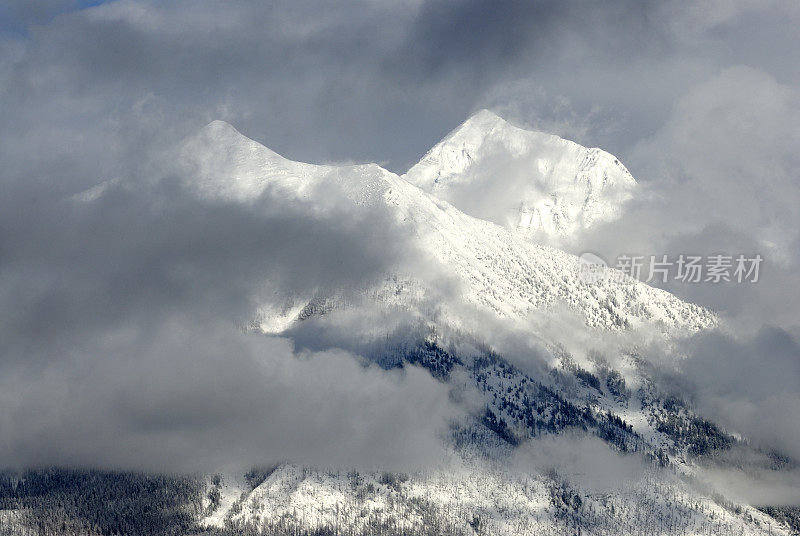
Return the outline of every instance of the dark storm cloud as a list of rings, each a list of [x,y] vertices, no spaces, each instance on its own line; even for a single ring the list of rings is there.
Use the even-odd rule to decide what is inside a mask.
[[[508,70],[535,72],[539,69],[550,69],[553,62],[564,58],[569,40],[576,49],[594,43],[603,45],[598,50],[610,57],[614,54],[627,55],[633,45],[655,52],[663,43],[662,29],[650,20],[653,8],[650,2],[623,2],[600,4],[550,1],[517,2],[510,0],[492,1],[468,0],[424,3],[410,29],[408,37],[398,54],[413,75],[410,81],[442,78],[455,74],[461,76],[467,74],[484,87],[509,74]]]
[[[491,75],[519,61],[533,48],[544,47],[548,39],[554,39],[557,31],[557,23],[564,20],[569,4],[556,2],[518,2],[510,1],[486,2],[471,0],[464,2],[449,1],[425,3],[411,26],[407,40],[399,50],[395,62],[389,65],[396,70],[405,65],[406,83],[411,84],[429,79],[435,80],[448,77],[455,72],[460,75],[465,74],[482,84],[489,82]]]
[[[618,72],[631,48],[648,57],[665,47],[658,28],[649,22],[650,11],[639,2],[608,6],[542,2],[391,3],[345,2],[325,7],[307,2],[257,4],[181,2],[166,4],[131,2],[112,2],[92,10],[68,13],[35,30],[5,77],[4,99],[14,105],[4,108],[3,119],[34,129],[38,121],[65,127],[64,136],[106,127],[143,100],[158,106],[165,123],[178,121],[196,127],[215,118],[224,118],[281,153],[303,161],[344,160],[386,161],[400,173],[443,134],[481,106],[510,107],[518,98],[501,91],[520,78],[551,86],[539,103],[523,112],[530,121],[534,115],[554,120],[549,107],[563,92],[583,114],[612,94],[601,94],[587,78],[603,76],[606,84],[614,83],[603,71]]]

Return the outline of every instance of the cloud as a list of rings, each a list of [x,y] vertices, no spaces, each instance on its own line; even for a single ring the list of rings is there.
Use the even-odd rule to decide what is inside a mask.
[[[456,414],[444,385],[434,381],[426,371],[410,368],[388,372],[374,366],[364,367],[353,355],[340,351],[294,354],[290,340],[246,334],[225,323],[203,324],[177,319],[155,327],[121,326],[74,348],[62,348],[60,356],[36,367],[6,367],[0,381],[2,396],[0,456],[5,466],[67,465],[72,466],[180,471],[241,470],[253,464],[289,461],[315,465],[403,470],[416,469],[437,462],[444,452],[439,435]]]
[[[530,471],[532,467],[541,474],[555,473],[568,482],[579,487],[583,493],[608,493],[614,491],[621,491],[644,477],[649,468],[642,459],[633,455],[622,454],[611,449],[608,444],[597,438],[585,435],[567,433],[566,435],[548,436],[534,439],[523,444],[514,454],[511,465],[521,471]]]
[[[755,505],[786,506],[796,506],[800,501],[800,488],[797,484],[800,480],[800,471],[794,469],[743,471],[728,468],[712,467],[701,470],[703,480],[709,483],[732,500],[745,504]]]
[[[752,337],[737,337],[718,332],[699,334],[685,342],[683,350],[688,356],[680,366],[682,377],[702,415],[719,422],[733,431],[744,435],[756,445],[766,448],[774,447],[796,459],[800,459],[800,451],[796,440],[800,435],[800,422],[796,410],[800,401],[800,343],[788,333],[778,328],[764,328]]]
[[[58,15],[79,8],[79,2],[75,0],[9,0],[4,7],[0,8],[0,12],[6,19],[0,28],[16,32],[22,32],[34,25],[39,25],[48,22]]]
[[[352,290],[384,277],[410,254],[403,233],[387,215],[367,208],[356,212],[336,183],[325,184],[325,210],[269,188],[251,204],[206,200],[192,189],[192,176],[175,175],[183,168],[163,163],[172,149],[138,154],[139,162],[123,161],[120,179],[108,182],[88,197],[4,197],[1,220],[0,313],[2,348],[0,363],[0,459],[3,465],[19,466],[57,464],[162,470],[201,470],[281,461],[366,467],[418,468],[434,461],[442,453],[440,435],[455,414],[446,388],[423,370],[385,371],[346,351],[295,352],[292,341],[242,332],[262,304],[297,295],[307,296]]]
[[[795,88],[778,82],[765,72],[748,67],[738,66],[726,69],[690,90],[678,102],[672,117],[655,136],[639,144],[635,158],[661,170],[661,178],[680,195],[690,193],[697,198],[691,208],[704,210],[701,217],[707,222],[719,221],[774,243],[778,243],[780,231],[792,231],[797,227],[796,212],[790,209],[798,202],[799,188],[793,172],[799,162],[795,149],[800,140],[794,126],[800,115],[800,96]],[[742,209],[744,200],[750,200],[748,211]],[[676,217],[676,227],[683,223]]]
[[[735,316],[752,331],[769,322],[790,331],[798,325],[797,138],[800,49],[795,45],[800,9],[792,2],[626,2],[587,5],[583,2],[338,2],[334,7],[304,0],[268,3],[120,0],[82,11],[72,1],[12,2],[13,20],[0,28],[0,187],[0,371],[16,396],[0,420],[7,453],[18,458],[37,436],[35,416],[65,406],[72,429],[80,430],[77,408],[96,415],[97,429],[118,417],[117,431],[129,429],[135,419],[103,404],[124,377],[158,376],[161,362],[165,386],[151,388],[155,400],[168,400],[168,383],[179,387],[188,359],[176,339],[180,333],[200,359],[198,384],[207,386],[218,369],[221,349],[214,337],[230,337],[241,351],[227,384],[254,370],[262,352],[300,372],[305,366],[282,341],[243,342],[228,331],[228,323],[249,321],[261,294],[273,290],[345,287],[383,274],[406,250],[379,232],[390,224],[374,214],[355,216],[338,206],[328,219],[299,219],[302,207],[283,206],[276,197],[250,208],[204,202],[188,194],[162,163],[175,143],[213,119],[224,119],[283,155],[306,162],[377,161],[401,172],[473,110],[491,106],[518,123],[534,125],[616,153],[642,184],[642,200],[631,207],[623,222],[586,239],[594,251],[651,254],[728,249],[768,254],[763,281],[753,288],[668,287],[680,295]],[[92,207],[62,200],[98,183],[120,177]],[[742,390],[738,404],[766,409],[769,396],[725,376]],[[499,345],[521,355],[535,344],[520,337],[499,333]],[[724,386],[713,382],[698,397],[711,412]],[[344,354],[312,354],[312,362],[350,363]],[[767,419],[762,435],[782,442],[779,423]],[[742,362],[760,348],[745,342],[732,350]],[[138,412],[144,430],[156,427],[153,409]],[[121,452],[107,463],[142,461],[141,454]],[[758,344],[784,341],[775,331],[763,331]],[[62,445],[86,445],[64,428]],[[76,448],[50,454],[77,463]],[[202,422],[188,412],[170,417],[173,422]],[[713,357],[697,357],[702,372],[713,369]],[[354,376],[378,375],[391,392],[393,379],[365,370]],[[412,378],[396,384],[422,389],[426,383]],[[280,394],[287,383],[264,375]],[[744,417],[730,422],[746,428],[757,423]],[[364,402],[373,395],[350,383]],[[788,343],[774,351],[787,357],[793,351]],[[764,365],[786,373],[786,361]],[[301,347],[316,347],[306,332]],[[319,388],[310,377],[304,390]],[[131,397],[131,408],[145,403]]]
[[[128,138],[134,104],[148,99],[163,123],[186,134],[212,119],[225,119],[277,151],[295,159],[314,162],[351,160],[387,162],[392,170],[402,172],[445,133],[481,106],[517,111],[519,123],[558,128],[557,134],[583,134],[578,141],[610,150],[626,161],[632,145],[661,126],[677,96],[697,82],[732,61],[724,51],[730,46],[786,84],[792,73],[773,59],[791,53],[788,30],[798,15],[789,4],[759,9],[715,9],[729,14],[714,23],[688,25],[682,4],[634,1],[599,5],[565,2],[368,2],[353,0],[326,7],[312,1],[274,2],[269,4],[120,0],[82,11],[72,10],[35,29],[28,37],[7,36],[16,46],[3,47],[13,66],[0,78],[5,106],[0,117],[4,124],[13,124],[27,147],[70,138],[72,153],[83,144]],[[694,12],[707,11],[698,2]]]
[[[744,326],[778,325],[790,330],[800,322],[795,306],[799,260],[797,205],[800,201],[800,185],[796,180],[798,135],[795,126],[800,117],[800,93],[761,70],[739,65],[721,70],[690,88],[678,99],[669,120],[652,136],[639,142],[633,150],[629,167],[641,169],[639,191],[619,221],[595,229],[579,239],[577,248],[599,251],[613,264],[618,254],[667,256],[674,261],[680,255],[763,255],[762,276],[757,284],[683,284],[673,281],[661,286],[687,300],[707,306]]]
[[[357,214],[344,213],[346,205],[332,211],[325,217],[315,218],[307,206],[286,204],[281,197],[266,195],[254,206],[207,202],[191,194],[176,181],[167,178],[152,187],[137,185],[128,190],[124,182],[110,187],[98,202],[43,201],[34,203],[36,211],[31,213],[30,205],[4,206],[2,244],[6,260],[2,270],[9,285],[2,312],[7,342],[21,335],[36,336],[39,342],[63,334],[69,337],[76,327],[88,329],[134,317],[143,321],[158,318],[158,314],[187,310],[202,316],[216,316],[244,322],[251,319],[265,285],[292,293],[354,286],[379,276],[396,263],[406,245],[394,238],[393,225],[380,214],[363,211]],[[39,333],[41,325],[49,327],[53,332]]]

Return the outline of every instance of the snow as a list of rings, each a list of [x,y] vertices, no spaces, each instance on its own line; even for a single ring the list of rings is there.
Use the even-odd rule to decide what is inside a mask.
[[[611,221],[620,217],[622,205],[632,197],[637,182],[614,155],[596,148],[588,148],[553,135],[522,129],[512,125],[488,110],[481,110],[445,137],[403,176],[407,181],[451,203],[468,214],[495,222],[529,237],[547,238],[556,243],[601,222]]]
[[[216,120],[186,143],[180,156],[191,186],[203,197],[229,202],[252,203],[266,192],[288,201],[301,199],[313,213],[324,215],[333,201],[327,186],[333,185],[344,193],[348,211],[378,210],[397,223],[398,241],[409,239],[414,246],[408,256],[420,257],[424,262],[407,259],[395,273],[386,273],[384,282],[362,292],[385,307],[390,305],[419,312],[435,300],[438,317],[462,327],[464,306],[513,322],[525,321],[533,312],[566,308],[579,314],[588,326],[610,329],[656,325],[663,331],[698,331],[715,323],[715,315],[696,305],[685,303],[668,293],[628,278],[609,276],[593,283],[580,280],[580,258],[549,246],[536,244],[511,229],[467,215],[451,204],[425,191],[411,182],[374,164],[342,166],[316,165],[291,161],[237,132],[232,126]],[[339,307],[334,296],[297,296],[275,303],[264,303],[259,321],[265,332],[282,332],[298,321],[300,311],[314,299],[330,301],[332,307]],[[474,117],[464,125],[476,123],[482,128],[469,128],[462,138],[470,142],[490,124],[494,130],[513,134],[519,130],[487,112]],[[591,151],[551,136],[549,142],[577,153]],[[512,137],[507,143],[526,153],[531,150],[527,138]],[[408,282],[409,293],[398,296],[394,282],[398,278]],[[457,290],[445,293],[441,290],[443,277]]]
[[[439,533],[508,535],[529,534],[553,535],[575,533],[578,525],[582,534],[611,535],[645,534],[782,535],[790,533],[757,510],[745,507],[738,513],[693,491],[685,482],[654,470],[648,471],[638,479],[625,483],[620,491],[612,495],[588,491],[564,481],[523,471],[511,471],[489,461],[472,459],[443,468],[409,474],[361,473],[353,471],[326,471],[286,464],[281,466],[253,490],[242,489],[236,506],[206,519],[206,526],[217,526],[298,527],[313,531],[327,528],[348,533],[383,533],[378,527],[395,529],[398,534],[427,528],[431,533],[435,522]]]

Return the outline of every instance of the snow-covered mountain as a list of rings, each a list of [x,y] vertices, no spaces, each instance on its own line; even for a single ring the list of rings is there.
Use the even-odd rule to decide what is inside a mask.
[[[399,265],[395,273],[386,273],[383,283],[362,289],[363,296],[373,296],[378,303],[421,312],[434,299],[439,313],[461,327],[458,315],[465,304],[496,317],[521,322],[536,312],[566,309],[578,314],[588,326],[607,328],[638,327],[654,323],[662,330],[696,330],[713,324],[714,315],[700,307],[683,302],[668,293],[605,269],[597,281],[586,281],[581,275],[581,259],[549,246],[534,244],[519,234],[494,223],[469,216],[451,204],[375,164],[340,166],[316,165],[291,161],[246,137],[224,122],[214,121],[184,145],[181,158],[191,185],[205,198],[246,203],[255,201],[265,192],[285,200],[302,201],[313,213],[325,215],[333,203],[346,204],[349,211],[377,211],[397,223],[398,241],[409,241],[408,261]],[[307,295],[281,296],[279,303],[265,303],[260,325],[267,332],[281,332],[314,310],[342,306],[336,295],[317,295],[312,288]],[[486,111],[466,122],[503,122]],[[448,280],[451,292],[443,292],[442,280]]]
[[[614,155],[596,148],[586,148],[576,143],[549,134],[518,128],[488,110],[481,110],[447,135],[404,175],[405,179],[473,216],[488,220],[523,234],[558,242],[598,223],[610,221],[619,217],[623,203],[631,198],[637,182]]]
[[[399,176],[373,164],[334,166],[294,162],[249,139],[224,122],[213,122],[185,144],[180,157],[189,186],[208,200],[252,204],[266,196],[298,204],[320,218],[340,210],[378,213],[394,225],[397,241],[409,243],[402,258],[377,279],[355,290],[311,290],[267,300],[255,325],[263,331],[294,336],[305,324],[321,330],[323,319],[364,309],[361,332],[348,322],[338,340],[371,338],[380,341],[391,329],[379,311],[404,311],[426,326],[426,332],[408,332],[400,348],[380,345],[371,354],[386,366],[421,365],[443,382],[461,378],[455,395],[485,409],[455,424],[445,440],[454,455],[448,466],[410,475],[359,473],[281,465],[254,482],[228,477],[211,486],[206,525],[314,530],[369,532],[421,533],[434,522],[439,532],[492,534],[561,533],[579,528],[585,534],[623,534],[640,525],[666,533],[759,534],[769,518],[753,508],[713,500],[690,483],[699,470],[694,459],[726,449],[740,441],[663,393],[648,373],[647,357],[629,340],[626,334],[659,333],[667,340],[711,326],[717,321],[711,312],[603,267],[596,277],[582,278],[580,258],[529,239],[535,230],[563,237],[595,223],[619,217],[621,204],[630,197],[635,181],[612,155],[544,134],[520,130],[487,111],[476,114],[428,153],[407,175]],[[613,494],[591,492],[582,479],[528,469],[520,473],[508,470],[519,444],[576,430],[628,458],[624,465],[649,467]],[[547,352],[545,375],[523,356],[509,360],[495,333],[525,333]],[[457,344],[460,335],[476,345],[467,350]]]

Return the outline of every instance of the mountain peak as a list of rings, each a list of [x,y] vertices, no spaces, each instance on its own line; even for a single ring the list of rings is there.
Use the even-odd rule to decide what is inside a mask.
[[[229,123],[221,120],[214,120],[183,142],[180,158],[182,164],[190,169],[188,176],[192,178],[193,185],[205,195],[221,198],[241,200],[256,199],[274,174],[301,173],[299,168],[312,165],[293,162],[241,133]]]
[[[480,109],[469,117],[462,125],[463,126],[467,125],[484,126],[495,126],[503,124],[508,124],[508,122],[500,116],[493,112],[487,109]]]
[[[585,147],[551,134],[523,129],[513,125],[491,111],[483,109],[475,113],[438,143],[414,166],[403,176],[409,182],[449,202],[470,215],[557,243],[578,231],[601,221],[608,221],[618,218],[622,203],[629,199],[636,182],[617,158],[599,149]]]
[[[212,121],[205,126],[201,131],[206,131],[212,133],[228,133],[232,134],[241,135],[238,130],[229,123],[223,120],[216,119]]]
[[[281,191],[285,196],[299,198],[307,196],[309,191],[321,183],[336,184],[344,192],[363,201],[380,190],[379,184],[385,176],[392,174],[376,164],[358,164],[336,165],[314,164],[290,160],[244,135],[226,121],[215,120],[183,142],[179,161],[189,172],[185,175],[191,178],[191,186],[204,197],[232,201],[250,202],[258,199],[267,188],[271,186]]]
[[[487,140],[507,130],[515,127],[498,115],[487,109],[481,109],[473,114],[457,127],[450,132],[435,146],[431,150],[428,154],[436,150],[439,145],[456,145],[468,147],[476,147],[483,143]]]
[[[510,141],[514,138],[527,137],[536,137],[551,140],[560,140],[565,143],[574,143],[562,139],[555,135],[543,132],[521,128],[489,109],[481,109],[471,115],[462,123],[443,138],[442,143],[466,137],[470,137],[475,141],[482,139],[503,138]]]
[[[256,152],[263,157],[283,159],[281,155],[261,144],[256,142],[240,132],[231,124],[223,120],[213,120],[197,132],[197,134],[188,140],[187,145],[196,144],[203,145],[205,150],[215,152],[235,150],[249,152]]]

